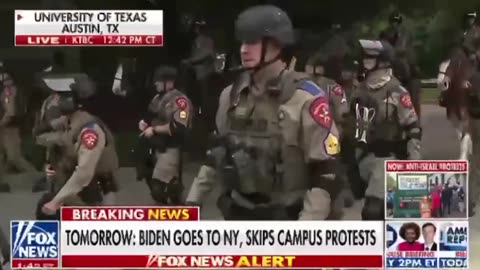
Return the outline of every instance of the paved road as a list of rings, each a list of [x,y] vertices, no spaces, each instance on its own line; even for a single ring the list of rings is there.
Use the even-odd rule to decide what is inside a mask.
[[[423,150],[425,159],[452,159],[456,158],[458,154],[457,147],[458,144],[455,139],[455,135],[449,124],[444,121],[444,112],[439,108],[432,105],[424,105],[422,122],[424,126],[424,135]],[[16,219],[28,219],[32,218],[33,205],[40,195],[32,195],[26,188],[24,176],[14,176],[10,181],[16,189],[12,194],[0,194],[0,225],[7,233],[9,220]],[[133,169],[127,168],[122,168],[122,191],[119,196],[121,204],[126,205],[150,205],[150,200],[146,185],[135,181]],[[471,269],[475,269],[480,267],[480,216],[471,222],[471,264]],[[221,219],[220,215],[214,204],[215,194],[212,194],[209,199],[202,212],[202,219]],[[361,207],[361,202],[357,202],[352,208],[346,210],[345,219],[354,220],[358,220]],[[196,171],[197,165],[193,164],[187,164],[184,177],[189,185]]]

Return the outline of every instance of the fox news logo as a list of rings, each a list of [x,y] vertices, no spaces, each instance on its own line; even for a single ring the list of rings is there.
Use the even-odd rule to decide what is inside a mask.
[[[11,236],[12,250],[11,254],[13,259],[58,259],[59,256],[58,251],[58,243],[59,238],[58,234],[59,230],[59,223],[56,221],[11,221]]]

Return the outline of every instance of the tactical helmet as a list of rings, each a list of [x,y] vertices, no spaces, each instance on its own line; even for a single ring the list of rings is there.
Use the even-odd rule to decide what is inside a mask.
[[[60,94],[59,109],[64,113],[70,113],[78,109],[81,105],[81,101],[89,98],[95,94],[96,90],[94,82],[85,74],[47,74],[43,78],[43,82],[47,88],[59,94]]]
[[[373,40],[359,40],[360,45],[362,49],[362,53],[364,58],[376,58],[379,62],[383,62],[390,63],[395,59],[395,53],[393,48],[389,43],[385,41]]]
[[[197,19],[196,21],[195,19],[195,25],[198,26],[206,26],[207,24],[205,20],[201,19]]]
[[[465,14],[464,13],[464,18],[465,20],[470,19],[476,19],[477,17],[477,13],[474,11],[470,12],[469,12]]]
[[[320,66],[324,66],[327,64],[328,58],[327,54],[323,53],[320,54],[316,56],[314,61],[313,64],[315,67]]]
[[[164,65],[166,66],[161,66],[156,69],[153,76],[153,80],[154,82],[163,81],[175,81],[177,76],[177,69],[171,66],[168,66]]]
[[[273,39],[283,46],[293,45],[295,42],[295,37],[292,23],[288,15],[284,11],[277,7],[272,5],[260,5],[247,9],[238,16],[235,26],[236,37],[241,42],[254,42],[262,40],[264,38],[271,38]]]
[[[79,74],[74,77],[74,83],[70,85],[71,90],[72,90],[79,99],[87,99],[93,96],[96,92],[96,87],[94,82],[85,74]]]
[[[340,30],[342,29],[342,25],[339,23],[332,23],[331,25],[331,29],[336,30]]]
[[[401,12],[395,11],[393,12],[392,12],[389,18],[389,21],[392,23],[396,22],[397,23],[401,24],[403,21],[403,16],[399,13]]]

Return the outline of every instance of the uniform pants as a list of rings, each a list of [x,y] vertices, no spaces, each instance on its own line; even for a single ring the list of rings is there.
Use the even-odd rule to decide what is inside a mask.
[[[35,167],[23,157],[21,146],[21,139],[20,135],[19,128],[15,127],[9,127],[4,129],[0,132],[1,148],[5,156],[6,160],[4,160],[3,164],[7,163],[12,165],[18,170],[22,172],[36,172]]]
[[[177,148],[167,148],[165,152],[160,152],[156,151],[156,163],[153,172],[152,179],[159,180],[167,184],[171,182],[174,178],[178,178],[179,174],[180,150]]]
[[[359,169],[360,175],[363,180],[367,182],[367,188],[365,192],[365,196],[370,197],[374,197],[385,201],[385,161],[395,159],[393,156],[389,157],[376,157],[373,153],[369,153],[368,155],[359,161]]]
[[[478,200],[480,196],[480,119],[471,119],[472,141],[472,154],[469,163],[470,169],[470,173],[468,179],[468,195],[470,206],[474,206],[471,204],[479,204]],[[469,211],[473,211],[475,209],[469,209]]]

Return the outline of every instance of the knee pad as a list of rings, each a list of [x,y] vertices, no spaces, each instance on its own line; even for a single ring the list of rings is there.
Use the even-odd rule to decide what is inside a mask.
[[[153,179],[149,181],[149,185],[152,199],[158,203],[162,204],[166,204],[168,202],[167,191],[167,184],[161,181],[156,179]]]
[[[361,215],[362,216],[362,220],[384,220],[385,216],[385,212],[384,207],[385,209],[385,204],[384,200],[379,198],[373,197],[366,197],[365,200]]]

